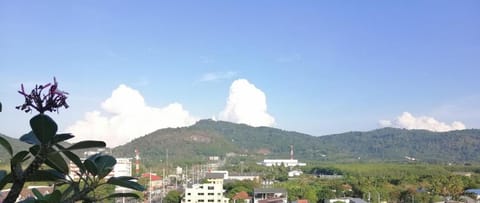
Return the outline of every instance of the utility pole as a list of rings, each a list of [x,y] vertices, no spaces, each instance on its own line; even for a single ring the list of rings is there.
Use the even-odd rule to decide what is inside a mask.
[[[152,179],[151,181],[152,178],[151,169],[149,171],[149,202],[151,203],[152,201],[152,181],[151,183]]]
[[[162,184],[163,190],[162,188],[163,192],[162,190],[162,197],[161,195],[162,199],[162,203],[163,203],[163,198],[165,195],[166,190],[165,192],[166,188],[165,187],[165,167],[162,171],[163,175],[162,180]]]

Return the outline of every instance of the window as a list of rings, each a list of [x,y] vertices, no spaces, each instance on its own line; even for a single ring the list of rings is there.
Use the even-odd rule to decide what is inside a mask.
[[[213,199],[209,199],[208,202],[214,202],[214,200]]]
[[[213,193],[208,193],[208,195],[213,196],[215,194]]]
[[[198,200],[198,202],[205,202],[203,201],[205,200],[202,199]]]
[[[220,195],[219,196],[223,194],[219,193],[216,195]]]
[[[203,186],[201,186],[198,188],[203,189]]]
[[[199,196],[203,196],[205,194],[203,193],[198,193]]]
[[[217,199],[217,202],[221,202],[220,198],[218,201]]]
[[[187,195],[191,195],[191,193],[187,193]]]
[[[214,186],[208,186],[208,190],[214,190]]]
[[[189,200],[188,198],[187,202],[191,202],[190,198]]]

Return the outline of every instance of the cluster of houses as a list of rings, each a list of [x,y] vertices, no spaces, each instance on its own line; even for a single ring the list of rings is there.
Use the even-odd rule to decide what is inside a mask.
[[[206,183],[198,184],[194,184],[186,187],[181,203],[226,203],[230,202],[230,199],[224,196],[223,184],[225,180],[238,180],[240,179],[245,180],[239,176],[228,176],[228,172],[224,171],[217,171],[217,172],[206,173]],[[234,203],[240,200],[244,203],[287,203],[287,192],[285,189],[277,188],[255,188],[253,193],[253,197],[251,197],[244,191],[238,193],[231,199]],[[254,178],[258,178],[258,176],[254,176],[250,177],[244,177],[247,179]]]

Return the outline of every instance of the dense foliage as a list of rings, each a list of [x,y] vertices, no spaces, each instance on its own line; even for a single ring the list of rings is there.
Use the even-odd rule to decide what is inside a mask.
[[[354,163],[352,164],[334,164],[318,165],[302,168],[305,173],[301,176],[284,180],[274,179],[276,180],[271,187],[279,187],[287,189],[289,201],[294,201],[300,199],[307,199],[311,202],[315,202],[323,200],[344,197],[355,197],[364,199],[375,203],[383,201],[390,202],[439,202],[448,199],[462,200],[465,189],[480,188],[480,175],[477,173],[472,173],[470,177],[454,172],[464,172],[465,167],[457,166],[449,166],[433,164],[414,164]],[[229,197],[239,192],[244,191],[252,195],[253,188],[261,186],[250,181],[237,181],[223,185]],[[262,179],[281,173],[283,170],[279,167],[271,168],[265,167],[262,174]],[[474,171],[480,169],[480,166],[469,166],[468,169]],[[341,176],[329,176],[327,175],[344,174]]]

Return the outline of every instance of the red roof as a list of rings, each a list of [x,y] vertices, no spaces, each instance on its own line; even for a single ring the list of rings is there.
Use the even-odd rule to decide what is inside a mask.
[[[148,173],[146,173],[142,174],[142,177],[145,178],[150,178],[151,175],[151,180],[154,181],[161,180],[161,177],[156,175],[157,174],[151,173],[152,174]]]
[[[308,200],[306,199],[299,199],[298,198],[297,203],[308,203]]]
[[[243,191],[237,193],[231,198],[235,200],[242,199],[251,199],[251,198],[248,194],[247,192]]]

